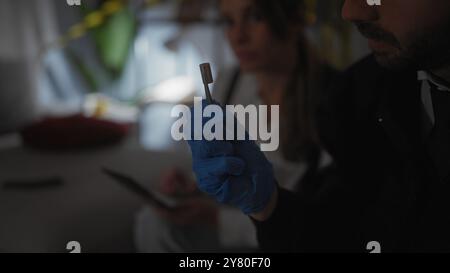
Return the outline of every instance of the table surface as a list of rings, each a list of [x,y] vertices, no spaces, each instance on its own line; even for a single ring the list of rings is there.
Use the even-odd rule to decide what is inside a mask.
[[[134,252],[133,235],[134,216],[143,204],[140,199],[119,185],[101,172],[101,167],[105,166],[132,176],[150,188],[156,187],[161,171],[173,167],[177,167],[189,172],[191,164],[187,150],[175,153],[147,151],[131,141],[127,141],[116,146],[73,152],[45,152],[28,149],[21,146],[0,147],[0,184],[13,180],[33,180],[58,176],[63,179],[63,186],[37,189],[31,191],[17,190],[7,190],[0,185],[0,252],[68,252],[65,245],[70,241],[80,241],[82,252]]]

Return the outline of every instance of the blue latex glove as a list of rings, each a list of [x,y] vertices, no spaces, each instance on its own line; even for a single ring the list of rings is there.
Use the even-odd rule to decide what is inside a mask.
[[[269,202],[276,185],[271,164],[253,141],[248,140],[240,141],[223,141],[215,140],[211,141],[203,140],[192,140],[188,142],[191,149],[193,160],[193,169],[197,177],[197,182],[200,190],[215,198],[220,203],[233,205],[238,207],[246,214],[258,213],[265,209]],[[207,122],[209,118],[203,118],[203,125]],[[203,101],[203,107],[207,106],[206,101]]]

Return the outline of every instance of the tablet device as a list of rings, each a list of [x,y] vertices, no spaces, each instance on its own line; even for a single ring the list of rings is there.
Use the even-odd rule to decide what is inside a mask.
[[[178,203],[176,199],[166,196],[160,193],[155,192],[147,189],[140,184],[132,178],[130,176],[122,174],[107,168],[103,167],[102,170],[103,172],[121,185],[137,195],[150,205],[155,207],[164,209],[171,210],[175,209],[178,205]]]

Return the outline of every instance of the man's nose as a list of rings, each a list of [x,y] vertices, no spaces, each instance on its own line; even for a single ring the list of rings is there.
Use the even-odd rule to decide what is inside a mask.
[[[353,22],[362,21],[375,21],[379,19],[378,9],[377,6],[370,6],[367,0],[345,0],[344,5],[342,9],[342,17],[346,20]]]

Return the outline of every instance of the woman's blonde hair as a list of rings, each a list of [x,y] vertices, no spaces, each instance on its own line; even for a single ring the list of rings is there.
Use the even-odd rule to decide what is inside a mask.
[[[286,159],[292,161],[299,161],[309,157],[312,153],[317,152],[318,140],[314,122],[314,118],[315,108],[317,103],[320,64],[314,49],[310,46],[304,32],[300,31],[297,38],[298,57],[296,67],[292,75],[288,86],[286,86],[282,102],[280,106],[281,114],[280,122],[281,152]],[[297,26],[304,27],[306,23],[305,16],[305,6],[303,0],[254,0],[255,5],[272,31],[275,36],[281,40],[289,40],[292,32],[290,31],[293,26]]]

